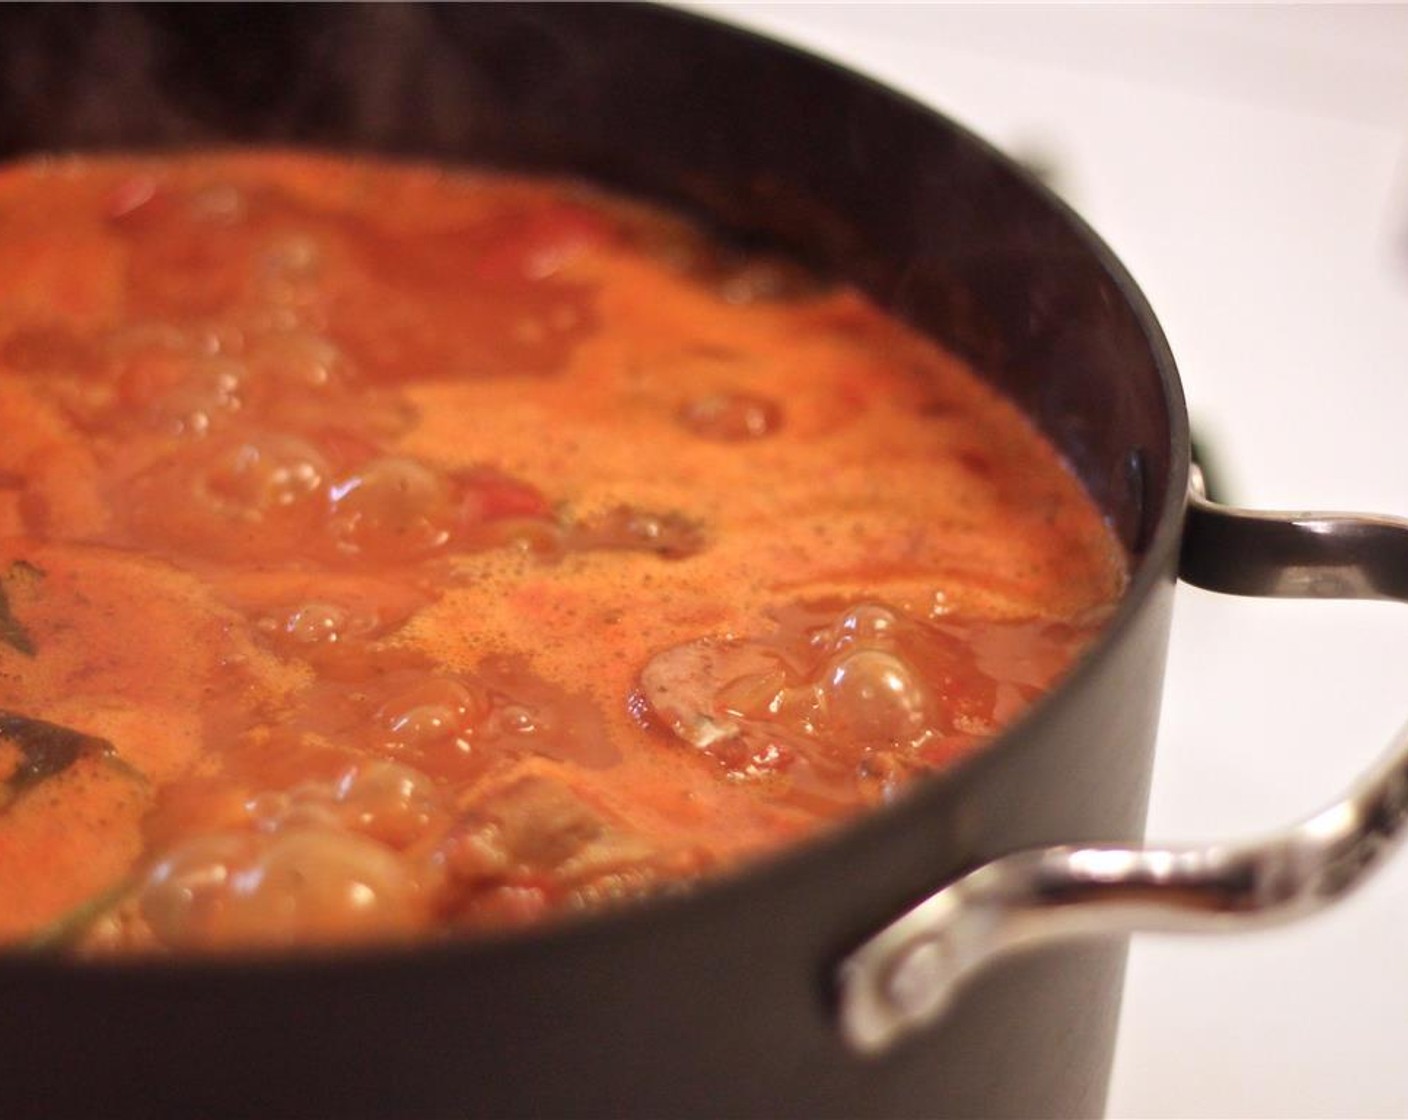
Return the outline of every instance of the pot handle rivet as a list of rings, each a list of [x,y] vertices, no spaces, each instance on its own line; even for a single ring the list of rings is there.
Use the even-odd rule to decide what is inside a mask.
[[[911,1016],[923,1014],[935,1001],[945,984],[945,968],[949,964],[943,941],[938,937],[926,936],[912,943],[898,953],[889,970],[884,983],[885,999],[898,1013]]]

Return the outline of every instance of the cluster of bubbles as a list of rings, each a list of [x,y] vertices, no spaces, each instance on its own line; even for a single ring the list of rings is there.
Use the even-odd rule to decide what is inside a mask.
[[[416,856],[416,846],[444,822],[447,810],[436,784],[426,775],[401,763],[373,760],[356,764],[331,783],[305,783],[287,791],[255,795],[245,805],[248,827],[194,836],[177,844],[150,867],[134,896],[136,910],[152,935],[164,946],[222,948],[378,940],[408,935],[425,926],[432,910],[434,863]]]
[[[990,707],[995,683],[984,676],[950,635],[879,603],[863,602],[839,608],[802,609],[767,638],[701,639],[656,654],[640,675],[641,712],[648,723],[661,724],[695,747],[717,758],[733,778],[771,778],[791,772],[834,773],[841,782],[877,773],[876,758],[898,761],[902,767],[954,731],[957,711],[945,687],[960,683],[962,694]]]

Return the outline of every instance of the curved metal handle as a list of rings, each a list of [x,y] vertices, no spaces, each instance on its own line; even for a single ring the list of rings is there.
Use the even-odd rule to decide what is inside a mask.
[[[940,1015],[958,986],[990,963],[1014,952],[1065,938],[1150,932],[1221,932],[1281,924],[1317,912],[1356,887],[1408,833],[1408,732],[1405,728],[1382,759],[1338,801],[1287,830],[1240,843],[1154,849],[1098,845],[1065,846],[1016,852],[978,868],[929,897],[855,950],[838,970],[840,1029],[853,1050],[873,1054]],[[1226,593],[1291,597],[1408,599],[1408,520],[1372,516],[1252,512],[1214,504],[1205,499],[1195,467],[1180,575],[1193,584]]]

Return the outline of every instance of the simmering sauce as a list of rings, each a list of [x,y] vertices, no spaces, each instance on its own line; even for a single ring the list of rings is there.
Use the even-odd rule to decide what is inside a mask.
[[[577,185],[273,151],[157,159],[43,159],[0,170],[0,944],[58,944],[82,953],[222,950],[421,936],[504,927],[670,888],[806,836],[979,748],[1078,657],[1124,587],[1123,555],[1088,497],[1026,420],[956,360],[847,289],[821,283],[786,262],[717,245],[685,222]]]

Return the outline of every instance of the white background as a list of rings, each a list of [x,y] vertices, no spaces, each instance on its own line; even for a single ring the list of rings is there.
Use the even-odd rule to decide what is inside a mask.
[[[1183,375],[1194,424],[1213,449],[1232,501],[1262,508],[1365,509],[1408,516],[1408,6],[1370,8],[708,4],[707,9],[842,60],[944,110],[1004,148],[1056,163],[1060,188],[1124,260],[1161,317]],[[1133,956],[1109,1109],[1114,1117],[1408,1117],[1408,850],[1386,872],[1336,911],[1295,928],[1228,939],[1139,938]],[[1250,835],[1307,814],[1350,782],[1408,718],[1408,611],[1389,604],[1312,604],[1229,599],[1180,587],[1149,829],[1151,839],[1191,840]]]

